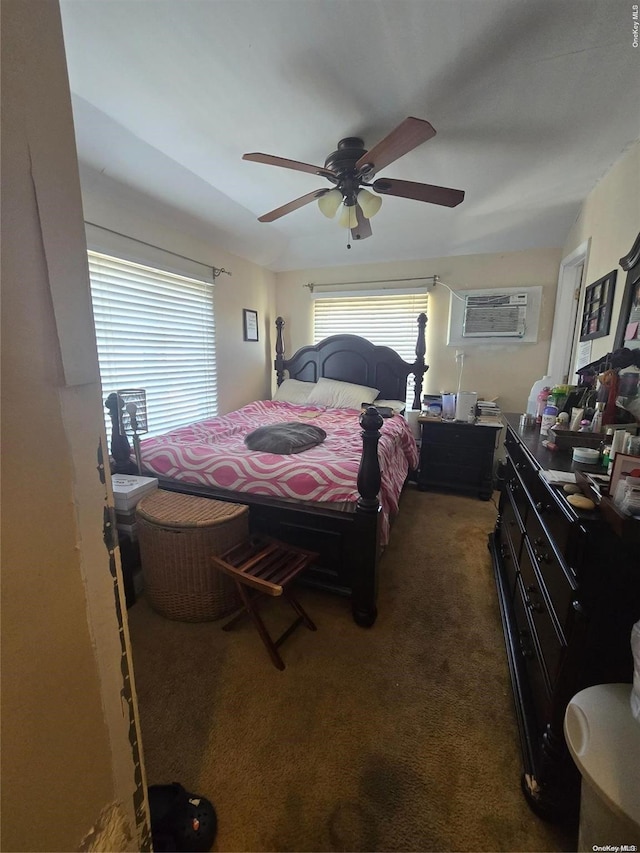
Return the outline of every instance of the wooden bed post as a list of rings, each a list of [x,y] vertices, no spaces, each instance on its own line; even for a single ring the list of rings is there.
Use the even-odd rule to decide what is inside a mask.
[[[352,565],[352,609],[354,621],[362,627],[371,627],[377,618],[377,568],[379,545],[380,504],[378,496],[381,484],[381,474],[377,449],[383,420],[374,406],[370,406],[359,418],[362,430],[363,451],[358,472],[357,483],[360,496],[356,505],[357,526],[363,535],[356,537],[357,549],[350,554]]]
[[[427,321],[427,317],[425,313],[421,313],[418,317],[417,321],[418,325],[418,335],[415,352],[416,352],[416,359],[414,365],[414,372],[415,382],[414,391],[413,410],[421,411],[421,405],[423,382],[423,376],[427,369],[424,358],[426,351],[426,340],[425,333]]]
[[[285,322],[281,316],[276,317],[276,325],[277,333],[275,349],[276,353],[276,357],[274,363],[277,379],[277,385],[280,386],[284,380],[284,354],[283,329]]]

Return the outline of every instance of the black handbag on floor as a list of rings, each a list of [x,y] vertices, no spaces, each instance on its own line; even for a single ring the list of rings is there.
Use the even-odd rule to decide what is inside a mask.
[[[217,815],[211,802],[204,797],[187,792],[182,785],[175,783],[167,785],[154,785],[148,787],[148,797],[150,810],[152,839],[154,851],[161,853],[165,851],[181,851],[181,853],[205,853],[210,850],[216,835],[217,827]]]

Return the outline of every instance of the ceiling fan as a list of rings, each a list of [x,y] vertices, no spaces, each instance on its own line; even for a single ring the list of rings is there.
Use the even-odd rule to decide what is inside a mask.
[[[409,116],[385,137],[367,151],[360,137],[348,137],[339,141],[337,149],[328,156],[323,167],[257,152],[244,154],[242,159],[320,175],[335,185],[334,189],[324,188],[313,191],[259,217],[259,222],[271,222],[315,200],[323,214],[332,218],[342,206],[339,224],[351,230],[352,238],[358,240],[371,236],[370,218],[380,209],[382,199],[373,193],[401,197],[451,207],[457,206],[463,201],[465,193],[459,190],[427,184],[388,178],[372,180],[376,173],[434,136],[436,132],[428,121]]]

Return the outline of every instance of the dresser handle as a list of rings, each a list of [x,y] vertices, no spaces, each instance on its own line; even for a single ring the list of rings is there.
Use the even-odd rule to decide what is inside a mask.
[[[528,642],[529,638],[528,633],[524,631],[520,631],[519,634],[520,645],[520,649],[522,656],[526,659],[530,659],[534,657],[534,653]]]
[[[585,612],[583,607],[580,601],[576,599],[572,601],[572,606],[575,611],[580,615],[584,615]]]
[[[531,584],[526,587],[527,592],[534,593],[538,593],[538,589],[537,588],[534,584]]]
[[[528,599],[527,605],[530,610],[539,613],[543,613],[543,605],[539,602],[534,602]]]

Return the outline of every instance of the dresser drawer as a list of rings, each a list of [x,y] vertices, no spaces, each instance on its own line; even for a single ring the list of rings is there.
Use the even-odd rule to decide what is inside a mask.
[[[505,441],[505,446],[512,464],[522,480],[525,486],[530,490],[535,479],[537,479],[537,473],[525,451],[516,440],[510,430],[507,430]]]
[[[553,495],[538,475],[528,485],[534,507],[540,521],[543,525],[549,538],[555,543],[555,549],[562,555],[567,555],[572,526],[578,522],[571,521],[563,511]]]
[[[513,462],[509,458],[507,465],[505,477],[508,489],[511,494],[513,502],[517,510],[524,529],[531,502],[530,496],[523,483],[520,474],[516,472]]]
[[[500,515],[500,525],[499,540],[503,566],[510,599],[512,598],[515,590],[522,543],[524,535],[518,514],[513,505],[508,490],[503,498]]]
[[[559,628],[562,632],[566,631],[568,618],[576,592],[577,584],[572,572],[567,568],[565,563],[559,559],[548,537],[547,531],[536,512],[532,511],[529,515],[527,521],[527,537],[531,552],[531,557],[542,582],[549,606],[557,623]]]
[[[539,734],[543,731],[545,722],[548,717],[550,708],[550,695],[548,683],[538,652],[534,636],[534,630],[531,624],[525,603],[526,599],[525,590],[519,578],[513,601],[513,609],[516,632],[515,639],[520,666],[526,670],[526,679],[521,683],[522,691],[526,690],[531,695],[525,698],[526,705],[535,712],[536,721],[535,728]]]
[[[555,682],[559,667],[566,645],[565,639],[549,606],[544,585],[534,566],[535,558],[532,552],[529,542],[526,538],[520,558],[520,567],[523,599],[533,630],[533,636],[550,691]]]

